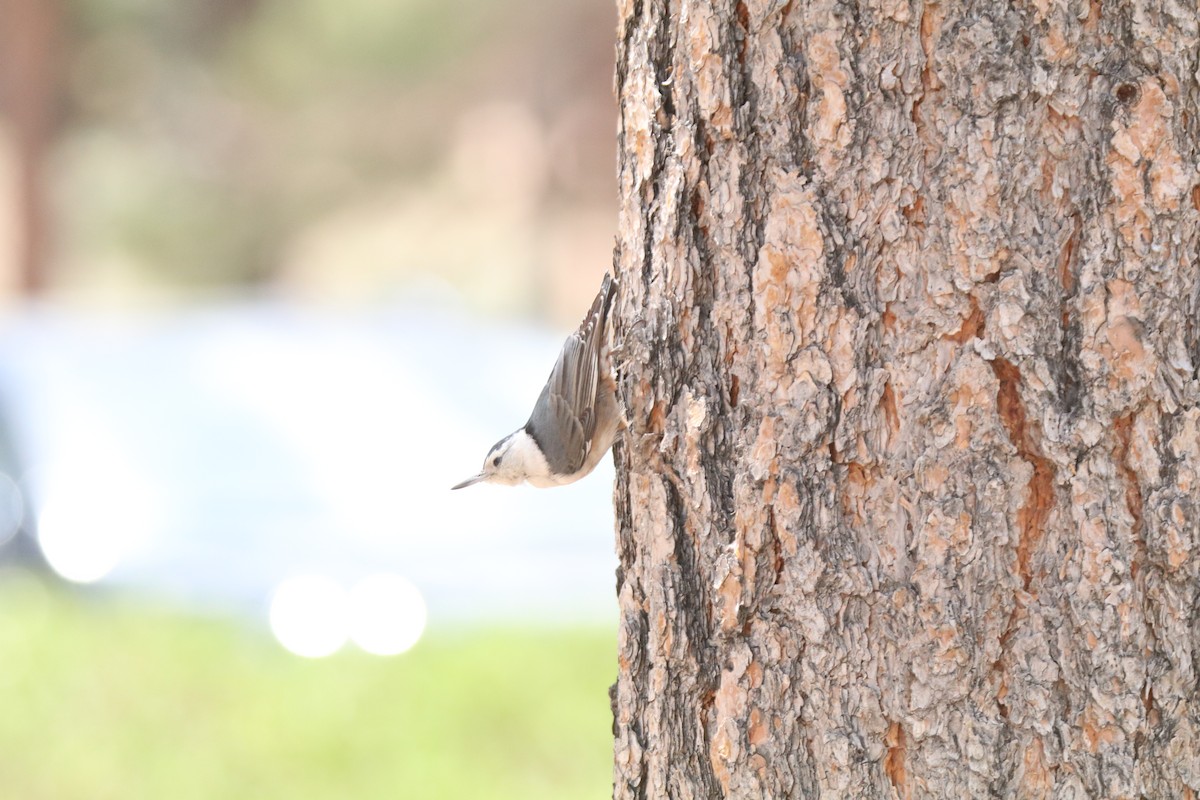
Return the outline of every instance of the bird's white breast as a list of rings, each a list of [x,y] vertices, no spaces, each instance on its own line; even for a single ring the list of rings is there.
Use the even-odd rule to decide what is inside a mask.
[[[523,430],[514,433],[506,460],[511,460],[520,477],[535,486],[543,488],[560,484],[551,474],[547,461],[533,438]]]

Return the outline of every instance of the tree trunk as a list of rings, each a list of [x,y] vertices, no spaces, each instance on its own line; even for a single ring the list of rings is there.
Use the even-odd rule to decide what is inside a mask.
[[[19,239],[14,253],[1,255],[10,257],[15,264],[16,288],[23,294],[37,294],[45,287],[50,254],[51,216],[49,197],[49,156],[55,131],[62,71],[62,11],[59,0],[0,0],[0,107],[10,127],[16,166],[15,185],[12,189],[18,218],[15,225]],[[0,271],[8,269],[8,265],[0,265]]]
[[[1197,691],[1200,450],[1200,184],[1200,40],[1195,2],[831,2],[620,0],[617,84],[621,113],[618,337],[624,340],[621,393],[631,425],[617,449],[620,632],[615,721],[615,798],[1191,797],[1200,787],[1200,695]]]

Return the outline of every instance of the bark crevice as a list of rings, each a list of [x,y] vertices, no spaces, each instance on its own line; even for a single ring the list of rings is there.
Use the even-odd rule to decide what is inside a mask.
[[[999,383],[996,402],[999,415],[1010,440],[1021,459],[1032,467],[1033,473],[1027,485],[1027,496],[1017,515],[1018,540],[1016,546],[1017,566],[1025,591],[1030,591],[1034,575],[1032,562],[1044,537],[1046,525],[1055,503],[1054,485],[1056,470],[1052,462],[1043,455],[1037,436],[1037,426],[1029,422],[1020,391],[1022,380],[1020,370],[1005,358],[997,357],[990,363]]]

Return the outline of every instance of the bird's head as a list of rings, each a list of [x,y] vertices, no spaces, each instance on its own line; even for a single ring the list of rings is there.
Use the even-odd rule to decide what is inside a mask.
[[[497,442],[489,451],[480,473],[456,485],[451,489],[460,489],[481,482],[487,482],[505,485],[516,485],[522,483],[528,476],[526,465],[525,450],[534,443],[524,430],[519,430]]]

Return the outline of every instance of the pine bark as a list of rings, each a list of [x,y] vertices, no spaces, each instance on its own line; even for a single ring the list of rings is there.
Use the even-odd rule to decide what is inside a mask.
[[[1200,789],[1200,612],[1200,373],[1200,15],[1192,1],[991,2],[619,0],[617,76],[621,208],[617,251],[621,392],[630,426],[616,448],[620,626],[615,712],[615,798],[1129,797],[1190,798]]]

